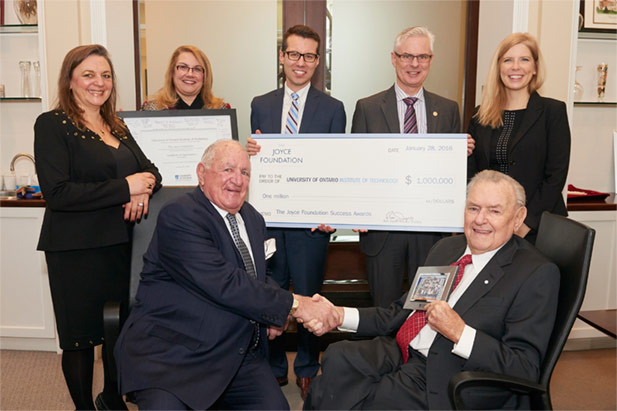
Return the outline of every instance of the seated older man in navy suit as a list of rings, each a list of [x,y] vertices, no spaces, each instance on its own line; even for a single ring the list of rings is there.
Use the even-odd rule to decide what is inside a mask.
[[[330,303],[296,295],[280,288],[266,273],[265,250],[266,231],[263,218],[251,205],[245,202],[250,178],[250,164],[247,154],[239,143],[229,140],[216,142],[207,149],[197,167],[199,186],[192,192],[169,203],[161,210],[150,246],[144,258],[145,262],[134,306],[119,338],[115,349],[121,393],[131,393],[140,409],[290,409],[268,364],[266,340],[280,334],[290,314],[303,322],[317,317],[333,326],[338,321],[337,312]]]
[[[474,176],[468,187],[463,235],[442,239],[432,249],[426,261],[427,266],[459,265],[459,275],[454,282],[454,288],[447,301],[429,303],[425,312],[403,309],[406,295],[386,308],[378,307],[354,309],[338,307],[343,319],[340,326],[361,336],[379,336],[371,340],[341,342],[329,346],[323,356],[322,375],[315,379],[309,389],[304,409],[447,409],[451,407],[447,393],[448,382],[454,374],[466,370],[493,371],[532,380],[539,378],[539,371],[554,324],[560,279],[558,268],[525,240],[513,234],[524,221],[526,214],[524,188],[512,178],[498,172],[486,170]],[[484,409],[520,408],[529,409],[528,397],[485,389],[469,390],[467,400]],[[329,328],[315,321],[306,325],[319,335]]]

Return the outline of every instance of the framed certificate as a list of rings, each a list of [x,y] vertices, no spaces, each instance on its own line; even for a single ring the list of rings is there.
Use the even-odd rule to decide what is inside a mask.
[[[426,305],[431,302],[441,300],[447,300],[451,291],[454,280],[458,271],[458,266],[428,266],[418,268],[415,276],[409,291],[408,296],[403,308],[417,310],[423,310]]]
[[[238,129],[235,109],[219,109],[215,110],[173,110],[151,111],[124,111],[116,113],[124,120],[132,135],[148,158],[157,166],[163,178],[163,184],[167,186],[178,186],[197,185],[196,168],[205,149],[216,140],[223,139],[231,139],[238,140]]]

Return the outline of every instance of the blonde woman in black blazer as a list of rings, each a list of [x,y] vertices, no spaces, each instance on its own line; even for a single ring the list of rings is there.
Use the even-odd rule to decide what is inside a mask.
[[[566,216],[567,212],[562,193],[568,172],[571,140],[565,104],[560,101],[540,96],[537,91],[544,81],[544,64],[536,39],[527,33],[513,33],[502,41],[493,56],[483,93],[482,102],[472,119],[468,132],[476,142],[475,150],[468,159],[468,178],[472,178],[477,172],[487,169],[497,170],[512,176],[525,188],[528,213],[523,225],[516,233],[534,243],[542,212],[547,211]]]
[[[128,299],[130,265],[130,241],[133,224],[146,214],[150,196],[160,187],[161,178],[156,167],[147,159],[115,112],[115,74],[106,49],[98,44],[75,47],[65,57],[60,73],[58,89],[58,104],[55,109],[39,116],[34,127],[36,167],[46,207],[38,248],[45,251],[52,297],[60,344],[63,350],[62,367],[69,391],[77,409],[104,409],[127,409],[111,380],[107,360],[103,349],[105,380],[104,391],[92,402],[93,347],[103,343],[103,306],[107,300],[124,301]]]

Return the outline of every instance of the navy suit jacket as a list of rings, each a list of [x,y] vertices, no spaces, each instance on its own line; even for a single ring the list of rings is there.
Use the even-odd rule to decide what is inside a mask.
[[[450,409],[447,391],[449,379],[460,371],[492,371],[533,380],[539,379],[539,371],[553,328],[557,305],[560,278],[558,268],[525,240],[514,235],[495,255],[473,281],[455,305],[454,309],[468,325],[476,329],[476,335],[470,357],[466,359],[451,353],[454,343],[438,333],[430,348],[426,363],[425,382],[429,409]],[[360,318],[357,336],[390,335],[394,336],[411,312],[402,308],[406,298],[407,294],[387,308],[360,308]],[[463,255],[466,245],[466,238],[461,235],[441,239],[432,249],[426,261],[426,266],[441,266],[451,264]],[[515,397],[486,389],[468,394],[488,408],[503,408],[509,400],[509,405],[528,409],[528,404],[518,403]],[[413,366],[411,362],[401,367]],[[405,403],[402,397],[401,404]]]
[[[299,133],[345,133],[346,116],[343,103],[311,86],[308,92],[303,112]],[[261,96],[255,97],[251,104],[251,129],[254,134],[258,129],[263,133],[281,133],[282,112],[284,93],[284,88],[280,88]]]
[[[366,98],[358,100],[354,114],[351,133],[391,133],[400,134],[400,130],[395,89],[393,85],[391,88]],[[460,133],[460,117],[458,103],[424,90],[428,133]],[[369,230],[369,232],[360,234],[360,247],[363,253],[370,256],[375,256],[381,251],[388,236],[388,231]]]
[[[135,304],[117,342],[115,350],[121,393],[150,388],[159,388],[170,392],[193,409],[207,409],[217,400],[236,373],[250,345],[254,327],[250,320],[261,323],[261,341],[266,341],[266,325],[283,326],[292,305],[292,294],[282,289],[266,275],[264,242],[266,238],[264,220],[250,204],[245,203],[239,212],[246,225],[258,279],[252,278],[245,272],[241,257],[221,216],[205,196],[198,186],[194,191],[172,201],[161,210],[151,244],[144,258],[144,264]],[[260,349],[265,350],[266,344],[260,344]]]
[[[556,214],[567,215],[566,206],[562,195],[562,191],[566,181],[569,165],[571,139],[565,104],[559,100],[542,97],[536,92],[531,94],[520,128],[508,144],[509,175],[518,181],[525,189],[527,200],[527,216],[524,224],[537,230],[543,211],[549,211]],[[468,133],[476,140],[476,148],[468,160],[468,178],[472,177],[478,172],[489,168],[491,139],[494,131],[491,127],[479,125],[476,118],[472,118]]]

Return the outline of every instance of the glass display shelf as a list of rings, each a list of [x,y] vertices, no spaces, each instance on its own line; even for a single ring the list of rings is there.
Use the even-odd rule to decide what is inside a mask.
[[[578,31],[578,39],[591,40],[617,40],[617,33],[614,31],[607,31],[608,32],[603,32],[599,31],[595,32],[588,32]]]
[[[603,106],[617,106],[617,102],[612,102],[614,101],[609,102],[607,101],[603,102],[595,101],[575,101],[574,103],[575,107],[577,105],[584,105]]]
[[[0,102],[41,102],[43,98],[39,97],[0,97]]]
[[[34,34],[38,33],[38,25],[0,25],[0,34]]]

